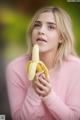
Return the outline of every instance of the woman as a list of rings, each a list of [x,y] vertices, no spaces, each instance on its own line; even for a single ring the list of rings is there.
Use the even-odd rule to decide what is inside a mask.
[[[42,9],[41,9],[37,12],[32,20],[30,27],[29,25],[28,36],[28,50],[29,54],[28,55],[24,55],[10,63],[10,64],[7,69],[7,79],[9,98],[11,107],[12,115],[13,120],[79,120],[80,118],[80,71],[80,61],[78,57],[76,56],[74,48],[74,37],[72,32],[71,21],[70,17],[69,16],[65,11],[58,7],[46,7]],[[34,82],[29,81],[26,71],[25,67],[27,62],[31,59],[31,54],[32,48],[34,44],[38,44],[40,52],[40,60],[44,62],[44,63],[48,69],[49,73],[49,78],[45,78],[44,73],[36,73],[35,77],[33,81]]]

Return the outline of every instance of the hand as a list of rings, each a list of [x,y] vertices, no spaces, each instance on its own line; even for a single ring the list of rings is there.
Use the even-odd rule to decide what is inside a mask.
[[[38,95],[43,96],[43,97],[48,95],[50,92],[52,88],[49,78],[46,78],[43,72],[42,73],[38,73],[35,75],[35,79],[33,81],[33,86]]]

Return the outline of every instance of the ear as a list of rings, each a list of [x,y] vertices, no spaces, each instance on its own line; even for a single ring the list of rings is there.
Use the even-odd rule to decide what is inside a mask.
[[[63,42],[63,38],[61,34],[60,33],[59,39],[59,43],[62,43]]]

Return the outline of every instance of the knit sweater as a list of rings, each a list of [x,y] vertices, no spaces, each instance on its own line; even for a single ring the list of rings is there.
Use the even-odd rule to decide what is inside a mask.
[[[53,89],[51,91],[48,95],[44,97],[40,97],[35,91],[32,85],[32,83],[33,82],[29,81],[28,76],[26,70],[26,64],[29,59],[29,55],[24,55],[14,60],[8,65],[6,74],[7,76],[7,83],[8,93],[11,110],[13,120],[79,120],[80,118],[80,59],[77,57],[70,55],[69,54],[68,58],[63,61],[61,66],[54,68],[50,69],[49,72],[50,81]]]

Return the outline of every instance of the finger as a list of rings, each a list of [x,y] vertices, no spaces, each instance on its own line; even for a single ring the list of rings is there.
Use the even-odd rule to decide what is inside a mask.
[[[37,85],[42,92],[43,90],[46,96],[49,92],[50,92],[52,87],[50,86],[52,85],[45,86],[38,82]]]
[[[35,76],[34,81],[38,80],[38,78],[45,72],[43,71],[39,72],[37,72]]]
[[[39,77],[39,81],[45,86],[48,86],[49,87],[50,82],[46,79],[44,79],[41,77]]]
[[[42,78],[45,79],[46,78],[45,75],[46,74],[42,74]]]
[[[39,77],[45,72],[43,71],[39,72],[38,73],[37,71],[36,76]]]
[[[42,95],[46,95],[50,92],[52,87],[51,88],[51,84],[47,85],[49,86],[44,86],[43,84],[38,81],[36,83],[36,90],[37,88],[41,91]],[[42,93],[42,91],[43,91],[43,92]],[[43,94],[44,93],[46,94]]]
[[[47,82],[51,82],[49,80],[49,77],[46,77],[45,74],[42,74],[42,78],[46,80]],[[41,77],[41,76],[40,75],[40,77]]]
[[[45,91],[41,90],[40,88],[36,87],[36,92],[41,96],[45,96]]]
[[[35,83],[37,86],[38,87],[42,90],[46,91],[46,89],[47,89],[45,85],[44,85],[38,81],[35,81]]]

